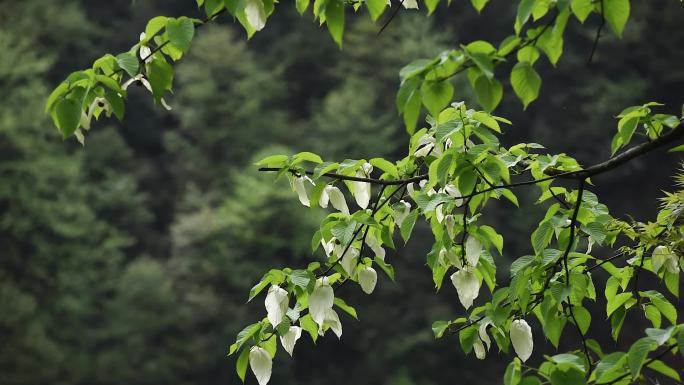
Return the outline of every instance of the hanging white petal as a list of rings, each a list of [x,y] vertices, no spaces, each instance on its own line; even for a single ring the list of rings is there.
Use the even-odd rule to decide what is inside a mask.
[[[326,186],[322,191],[320,196],[319,199],[319,206],[323,208],[327,208],[329,200],[329,195],[327,189],[328,191],[328,186]]]
[[[487,327],[493,323],[487,318],[480,322],[480,325],[478,329],[478,335],[480,340],[484,343],[487,350],[490,348],[491,344],[491,340],[487,332]]]
[[[334,251],[336,238],[332,237],[327,243],[322,237],[321,239],[321,243],[324,250],[326,254],[326,256],[330,257],[332,252]]]
[[[455,186],[451,184],[447,184],[444,189],[446,193],[455,199],[454,201],[457,206],[461,206],[463,203],[462,195],[459,189]]]
[[[588,238],[587,252],[586,250],[585,254],[590,254],[592,250],[592,248],[595,242],[591,236],[589,237]]]
[[[358,275],[359,283],[363,291],[367,294],[371,294],[374,290],[377,283],[377,272],[371,267],[366,266],[359,271]]]
[[[276,327],[282,322],[283,318],[287,312],[288,306],[288,292],[277,285],[272,285],[269,289],[265,301],[265,307],[267,311],[267,317],[272,326]]]
[[[340,189],[334,186],[328,185],[324,190],[325,194],[329,197],[330,202],[334,208],[347,215],[349,215],[349,211],[344,195]]]
[[[342,326],[338,314],[331,308],[326,310],[325,321],[325,326],[328,326],[335,333],[338,338],[341,338],[342,332]]]
[[[467,309],[472,305],[474,300],[478,296],[481,283],[475,273],[468,268],[463,268],[451,275],[451,280],[458,293],[459,300],[463,306]]]
[[[362,208],[367,208],[370,202],[371,188],[371,184],[366,182],[360,182],[356,181],[358,182],[353,182],[353,194],[356,201],[358,205]],[[366,162],[361,167],[357,172],[356,177],[364,178],[368,178],[373,168],[371,164]]]
[[[334,299],[334,291],[327,281],[327,276],[326,279],[320,278],[322,279],[317,280],[316,286],[309,298],[309,311],[312,318],[321,328],[325,320],[327,310],[332,308]]]
[[[482,246],[480,242],[475,237],[469,236],[467,240],[465,245],[466,253],[466,260],[468,261],[469,265],[474,267],[476,267],[482,252]]]
[[[358,262],[359,250],[353,247],[349,247],[341,258],[340,264],[348,275],[352,276]],[[341,245],[336,245],[336,249],[335,253],[339,259],[345,248]]]
[[[139,53],[139,58],[145,60],[145,62],[149,62],[153,59],[151,56],[152,52],[150,48],[142,43],[142,42],[146,37],[146,36],[145,32],[142,32],[139,37],[140,44]]]
[[[294,347],[297,341],[301,336],[302,328],[298,326],[290,326],[289,331],[280,337],[281,344],[286,352],[292,357]]]
[[[443,212],[443,204],[441,204],[437,206],[435,211],[436,213],[436,218],[438,222],[438,223],[442,223],[442,220],[443,222],[445,216]]]
[[[654,272],[657,273],[665,263],[667,256],[670,252],[668,248],[664,246],[657,246],[652,253],[652,258],[651,262],[652,266]]]
[[[481,360],[485,358],[486,356],[486,350],[484,346],[482,341],[478,338],[475,338],[473,346],[474,351],[477,358]]]
[[[312,182],[309,178],[305,176],[295,177],[293,181],[293,187],[295,191],[298,195],[298,198],[302,205],[309,207],[310,203],[307,193],[305,182],[307,181]]]
[[[445,225],[449,236],[452,240],[455,236],[455,231],[454,233],[455,225],[455,219],[453,215],[449,214],[449,215],[445,216]]]
[[[265,25],[266,20],[266,16],[263,1],[261,0],[247,0],[244,11],[248,22],[254,30],[259,31],[263,29]]]
[[[270,379],[272,371],[272,358],[266,350],[257,346],[255,346],[250,349],[249,358],[249,363],[252,371],[256,377],[259,385],[266,385]]]
[[[401,224],[405,218],[409,215],[411,207],[410,203],[400,199],[399,203],[394,205],[394,209],[393,214],[394,220],[397,226],[401,226]]]
[[[374,253],[377,258],[384,261],[384,260],[386,253],[385,249],[382,246],[380,242],[374,235],[369,233],[366,237],[365,241],[366,243],[371,249]]]
[[[403,2],[402,3],[405,9],[418,9],[418,5],[416,0],[403,0]]]
[[[413,196],[415,192],[414,182],[407,184],[407,191],[409,196]]]
[[[524,319],[513,320],[510,327],[510,339],[516,353],[523,363],[531,356],[533,349],[533,340],[531,328]]]
[[[128,80],[122,84],[122,89],[126,91],[128,87],[135,82],[138,82],[144,86],[149,92],[153,94],[153,91],[150,83],[142,74],[138,74]],[[172,109],[166,102],[162,97],[160,101],[162,105],[165,109],[170,111]]]

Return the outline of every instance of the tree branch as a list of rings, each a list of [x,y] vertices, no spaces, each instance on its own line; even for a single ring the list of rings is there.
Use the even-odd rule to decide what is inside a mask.
[[[606,20],[605,21],[604,10],[604,0],[600,0],[600,5],[601,21],[596,33],[596,35],[594,39],[591,51],[588,59],[587,64],[591,63],[594,55],[598,46],[598,43],[600,39],[602,30],[604,28]]]

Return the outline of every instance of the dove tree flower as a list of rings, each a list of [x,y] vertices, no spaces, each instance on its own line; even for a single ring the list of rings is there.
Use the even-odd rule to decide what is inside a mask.
[[[298,326],[290,326],[289,330],[284,334],[280,336],[281,344],[286,352],[291,356],[293,355],[293,350],[296,343],[301,336],[302,332],[302,328]]]
[[[344,195],[340,189],[331,185],[327,185],[323,190],[319,199],[319,206],[323,208],[327,208],[329,202],[333,207],[341,212],[346,215],[350,214]]]
[[[356,201],[359,206],[364,209],[368,207],[370,201],[371,189],[371,184],[367,182],[355,181],[353,184],[353,194]],[[370,163],[366,162],[359,169],[356,174],[357,177],[365,178],[369,177],[373,169],[373,167]]]
[[[478,296],[481,285],[481,281],[471,267],[465,266],[450,276],[451,280],[454,287],[456,288],[459,300],[463,306],[467,309],[471,307],[474,301]]]
[[[269,382],[272,372],[272,358],[268,351],[263,348],[254,345],[250,350],[249,357],[249,363],[252,371],[257,379],[259,385],[265,385]]]
[[[328,281],[327,277],[323,277],[318,279],[315,287],[308,301],[310,315],[314,322],[319,325],[319,328],[322,328],[326,319],[327,311],[332,309],[334,301],[334,292]]]
[[[151,93],[153,94],[153,90],[151,85],[148,79],[142,74],[137,74],[129,79],[122,85],[122,89],[125,90],[132,84],[136,83],[141,85]],[[172,109],[167,103],[163,97],[159,99],[161,104],[168,112]]]
[[[277,285],[272,285],[269,289],[265,301],[265,307],[267,311],[267,317],[272,326],[274,327],[278,326],[282,322],[283,318],[287,312],[288,306],[288,292]]]
[[[371,266],[366,266],[360,269],[358,273],[358,277],[359,283],[363,291],[367,294],[371,294],[374,290],[377,283],[377,273]]]
[[[527,361],[531,355],[533,350],[533,338],[531,328],[524,319],[516,319],[511,322],[509,334],[511,342],[516,353],[522,362]]]
[[[307,176],[299,176],[294,178],[292,182],[292,186],[294,190],[297,194],[299,200],[302,205],[309,207],[310,203],[307,190],[307,185],[314,185],[314,182]]]

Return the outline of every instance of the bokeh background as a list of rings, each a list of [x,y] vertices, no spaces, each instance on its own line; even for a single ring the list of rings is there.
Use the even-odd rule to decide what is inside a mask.
[[[70,72],[85,67],[102,54],[127,50],[151,16],[198,15],[193,0],[24,0],[0,2],[0,385],[190,385],[237,384],[233,357],[226,358],[227,348],[241,327],[263,316],[262,298],[246,305],[247,291],[270,267],[301,266],[322,257],[309,251],[310,237],[324,213],[301,207],[287,186],[257,172],[253,162],[265,154],[310,150],[332,159],[382,156],[398,160],[407,149],[407,137],[394,105],[399,69],[408,62],[475,39],[498,41],[512,32],[515,2],[493,1],[479,17],[466,0],[458,0],[429,19],[424,12],[402,12],[380,36],[367,15],[349,16],[343,51],[309,15],[299,16],[290,1],[279,4],[266,29],[248,42],[242,30],[228,18],[199,31],[189,55],[178,65],[171,113],[154,105],[145,89],[132,90],[124,122],[108,120],[95,124],[82,148],[75,140],[63,141],[42,111],[48,92]],[[598,20],[569,23],[564,55],[556,69],[544,64],[541,97],[525,113],[508,87],[497,113],[514,121],[502,139],[507,146],[526,140],[545,144],[551,153],[568,152],[587,165],[607,158],[617,114],[623,107],[655,100],[668,104],[662,112],[679,114],[684,94],[684,7],[676,0],[633,1],[633,15],[620,42],[606,30],[592,65],[586,64]],[[419,226],[409,245],[388,256],[398,271],[395,284],[382,277],[375,294],[369,297],[350,285],[338,290],[360,313],[360,322],[343,315],[344,334],[341,341],[328,335],[315,347],[305,335],[296,347],[294,360],[281,353],[274,364],[273,384],[338,384],[373,385],[498,384],[509,358],[492,350],[484,362],[462,355],[455,335],[435,342],[430,329],[431,321],[463,315],[454,289],[447,285],[436,296],[424,258],[430,247],[430,230]],[[594,189],[619,217],[628,212],[640,221],[652,218],[663,190],[674,188],[670,178],[679,165],[675,154],[652,154],[597,179]],[[529,236],[543,208],[533,206],[535,189],[519,190],[525,210],[514,210],[506,204],[491,205],[485,220],[506,235],[505,256],[499,260],[499,278],[505,282],[510,261],[530,251]],[[624,328],[625,341],[615,344],[605,338],[608,326],[598,312],[590,334],[612,349],[626,348],[646,327],[638,318]],[[457,100],[473,101],[464,79],[455,79]],[[573,329],[566,330],[561,346],[570,349],[578,343]],[[540,338],[534,359],[541,359],[540,350],[553,348]],[[597,257],[609,256],[608,250],[597,250]]]

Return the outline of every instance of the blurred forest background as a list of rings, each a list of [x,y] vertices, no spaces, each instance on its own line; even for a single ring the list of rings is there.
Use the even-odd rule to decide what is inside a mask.
[[[227,18],[199,32],[190,54],[179,64],[171,113],[154,105],[144,88],[130,91],[130,107],[122,125],[112,120],[96,124],[82,148],[74,139],[64,143],[42,110],[49,91],[70,72],[88,65],[103,53],[127,50],[153,15],[198,15],[193,0],[176,0],[25,0],[0,3],[0,385],[107,385],[200,385],[237,383],[233,357],[226,358],[227,348],[241,327],[264,315],[262,298],[245,305],[248,290],[269,267],[305,266],[313,257],[308,243],[323,213],[301,207],[287,186],[257,172],[253,162],[264,154],[310,150],[332,159],[382,156],[397,159],[405,154],[408,139],[394,105],[399,69],[413,59],[436,56],[442,49],[480,38],[498,41],[511,32],[515,3],[495,0],[480,16],[463,0],[429,18],[422,12],[402,12],[381,36],[366,14],[350,18],[343,51],[308,16],[300,17],[289,2],[282,3],[266,29],[248,42],[240,28]],[[605,32],[592,65],[586,64],[598,20],[570,24],[564,54],[556,70],[546,64],[540,98],[525,113],[509,89],[496,113],[515,122],[502,139],[506,146],[525,140],[544,143],[551,153],[568,152],[586,165],[608,158],[617,113],[626,106],[654,100],[666,103],[665,112],[679,114],[684,92],[684,7],[676,0],[636,1],[623,41]],[[430,322],[464,313],[449,285],[436,296],[425,260],[430,238],[427,228],[419,228],[408,246],[387,257],[397,268],[397,283],[383,279],[372,298],[349,286],[339,290],[359,312],[360,321],[343,316],[344,337],[320,339],[315,349],[308,338],[301,338],[293,359],[278,354],[273,384],[491,384],[499,382],[508,359],[493,352],[482,362],[461,353],[456,336],[434,342]],[[628,212],[640,221],[652,218],[663,190],[670,189],[678,160],[674,155],[652,154],[597,179],[595,189],[617,216]],[[503,233],[507,241],[499,269],[500,280],[508,279],[507,262],[529,252],[529,235],[542,210],[532,207],[535,189],[521,190],[523,211],[502,203],[490,209],[487,221]],[[463,79],[456,79],[456,99],[473,100]],[[645,325],[629,324],[622,333],[639,334]],[[567,329],[562,343],[576,345],[574,330]],[[604,330],[595,327],[590,336],[603,339]],[[535,349],[551,349],[549,343],[539,340]]]

